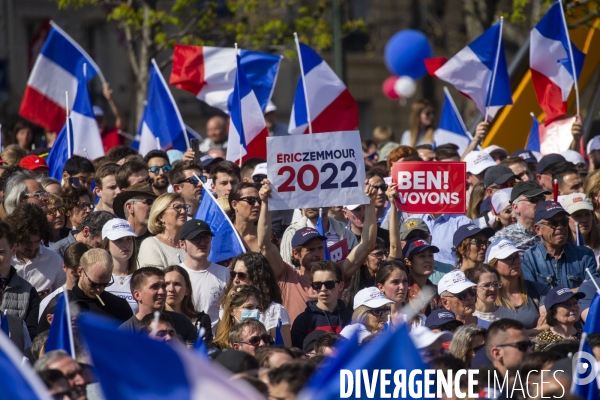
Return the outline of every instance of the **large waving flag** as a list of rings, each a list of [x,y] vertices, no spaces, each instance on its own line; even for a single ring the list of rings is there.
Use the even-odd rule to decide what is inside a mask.
[[[288,131],[291,134],[298,134],[309,133],[309,122],[311,123],[312,133],[318,133],[351,130],[355,130],[358,126],[358,105],[342,81],[322,58],[307,45],[297,42],[302,74],[297,85]]]
[[[50,329],[48,338],[45,349],[46,352],[57,350],[65,350],[72,358],[76,357],[75,352],[69,305],[68,296],[68,291],[64,291],[59,297],[55,307],[54,315]]]
[[[525,149],[526,150],[540,152],[541,145],[540,142],[540,126],[538,120],[532,112],[532,125],[530,131]]]
[[[243,400],[260,398],[259,394],[249,385],[242,380],[230,380],[230,374],[218,365],[209,362],[178,343],[170,345],[136,333],[123,331],[112,325],[110,320],[90,313],[81,317],[78,322],[79,329],[87,345],[105,398],[114,399],[144,400],[149,399],[157,400],[228,399],[236,399]],[[119,367],[115,369],[115,360],[119,360]],[[158,362],[167,368],[158,368]]]
[[[465,125],[447,88],[444,86],[445,100],[438,128],[435,133],[434,138],[434,146],[438,146],[442,144],[451,143],[455,144],[459,146],[458,154],[462,155],[467,148],[472,138]]]
[[[165,81],[155,60],[153,58],[151,66],[147,101],[135,141],[132,145],[142,156],[152,150],[158,149],[157,138],[161,149],[166,150],[173,148],[178,150],[185,151],[189,146],[185,125],[169,88]]]
[[[217,263],[234,257],[245,252],[244,246],[231,221],[216,201],[212,194],[205,188],[202,189],[202,200],[194,218],[204,221],[209,225],[214,235],[212,242],[211,249],[208,259],[213,263]]]
[[[482,114],[492,119],[502,106],[512,104],[511,90],[503,42],[501,37],[502,21],[494,25],[446,62],[441,62],[437,59],[429,59],[425,61],[429,73],[453,85],[463,94],[472,99]]]
[[[600,332],[600,297],[597,292],[590,306],[585,323],[578,353],[579,359],[576,363],[577,368],[574,368],[571,392],[576,395],[585,400],[600,400],[600,396],[596,380],[596,374],[598,370],[591,347],[587,339],[589,334]],[[581,367],[585,365],[592,367],[588,369]],[[586,357],[583,353],[587,353]],[[593,379],[587,378],[591,376]]]
[[[53,132],[59,132],[65,123],[66,108],[73,109],[79,86],[78,79],[82,74],[85,63],[87,66],[86,83],[98,74],[103,81],[105,81],[98,67],[89,55],[70,36],[54,23],[52,23],[52,28],[31,72],[21,104],[19,115]],[[69,93],[70,104],[65,108],[65,92]]]
[[[579,76],[586,56],[570,41],[560,1],[556,1],[550,8],[546,14],[530,33],[530,66],[534,88],[537,96],[538,102],[546,115],[545,124],[552,122],[567,113],[567,100],[573,86]]]
[[[4,332],[0,332],[0,371],[3,371],[0,375],[0,400],[22,399],[23,400],[51,400],[54,398],[48,392],[44,384],[28,363],[22,363],[23,355],[14,345]]]
[[[68,159],[72,157],[73,129],[71,118],[68,118],[67,121],[59,133],[46,159],[48,167],[50,168],[48,176],[62,182],[63,177],[62,176],[64,165]]]
[[[173,65],[169,83],[179,88],[192,93],[199,99],[211,106],[229,112],[231,106],[237,66],[235,61],[236,49],[230,48],[203,46],[190,46],[175,44],[173,56]],[[265,53],[241,50],[240,56],[246,75],[263,111],[272,95],[282,57]]]
[[[251,158],[267,159],[266,148],[266,139],[268,136],[268,131],[260,105],[247,78],[239,55],[236,55],[237,62],[235,87],[233,93],[233,100],[230,109],[231,122],[229,125],[229,133],[226,159],[237,163],[241,163]]]

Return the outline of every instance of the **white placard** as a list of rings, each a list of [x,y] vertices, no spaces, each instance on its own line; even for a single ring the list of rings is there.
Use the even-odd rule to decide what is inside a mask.
[[[359,131],[343,131],[338,132],[272,137],[267,137],[267,175],[272,187],[272,197],[269,201],[269,210],[282,210],[313,207],[324,207],[357,204],[369,204],[369,198],[364,194],[365,168]]]

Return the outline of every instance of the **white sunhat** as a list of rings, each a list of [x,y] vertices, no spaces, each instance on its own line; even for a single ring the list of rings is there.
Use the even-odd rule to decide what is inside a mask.
[[[264,114],[266,114],[270,112],[275,111],[277,110],[277,106],[270,100],[269,100],[265,108]]]
[[[472,151],[466,156],[464,160],[466,163],[466,171],[474,175],[478,175],[488,168],[497,165],[493,159],[487,152],[483,151]]]
[[[506,188],[496,191],[493,195],[491,201],[492,209],[495,215],[497,215],[509,205],[512,191],[512,188]]]
[[[351,211],[352,211],[356,209],[362,205],[360,204],[356,204],[352,205],[344,205],[343,207]]]
[[[495,259],[505,259],[509,257],[513,254],[522,251],[516,247],[513,242],[507,239],[500,239],[490,244],[486,253],[485,263],[489,263],[490,260]]]
[[[136,237],[136,236],[129,222],[123,219],[118,218],[114,218],[105,223],[102,230],[102,239],[107,238],[112,241],[120,239],[129,236]]]
[[[355,295],[354,300],[354,309],[356,310],[359,306],[364,305],[373,309],[378,308],[386,304],[391,304],[395,303],[391,300],[386,298],[384,293],[375,287],[368,287],[361,290]]]
[[[438,293],[440,296],[443,292],[447,291],[453,294],[457,294],[469,288],[473,287],[478,285],[467,279],[463,271],[457,270],[452,270],[443,276],[438,283]]]
[[[104,112],[102,108],[96,105],[94,105],[93,108],[93,113],[95,117],[104,116]]]
[[[451,341],[453,336],[452,332],[444,331],[436,333],[432,331],[428,328],[424,326],[417,326],[410,331],[409,335],[417,349],[422,349],[428,347],[441,338],[445,342]]]

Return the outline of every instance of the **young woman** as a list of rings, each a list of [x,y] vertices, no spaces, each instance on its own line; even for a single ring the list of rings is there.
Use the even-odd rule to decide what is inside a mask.
[[[597,262],[600,261],[600,228],[598,220],[594,212],[594,208],[589,198],[584,193],[574,193],[567,196],[563,201],[565,209],[569,214],[569,224],[572,243],[578,243],[578,237],[577,232],[579,231],[580,235],[583,239],[583,243],[578,244],[584,245],[594,251],[594,254]]]
[[[137,251],[135,239],[135,234],[127,221],[119,218],[114,218],[105,223],[102,230],[102,237],[103,241],[100,247],[110,253],[113,261],[113,277],[114,283],[104,290],[113,294],[126,300],[132,309],[135,315],[138,311],[138,305],[131,293],[130,287],[130,283],[133,272],[137,269]]]
[[[204,327],[204,339],[207,343],[213,340],[211,321],[210,316],[203,311],[198,312],[194,307],[193,298],[193,290],[190,278],[188,273],[185,269],[178,265],[170,265],[165,270],[166,296],[165,310],[185,314],[195,326],[199,333]]]
[[[170,265],[176,265],[184,261],[187,253],[179,245],[179,233],[181,228],[186,221],[190,210],[190,206],[184,202],[183,198],[179,195],[174,193],[168,193],[160,196],[155,200],[150,211],[148,222],[148,230],[156,236],[146,238],[141,244],[138,259],[139,267],[152,266],[157,266],[163,269]]]
[[[581,339],[582,329],[575,326],[580,318],[580,310],[578,300],[586,296],[584,293],[575,293],[566,287],[557,286],[549,291],[544,301],[547,312],[546,317],[546,321],[550,327],[537,335],[534,340],[538,343],[535,347],[533,351],[541,351],[551,344],[565,340],[573,339],[577,340]]]
[[[409,283],[409,272],[406,266],[399,261],[387,261],[381,262],[378,270],[375,275],[375,280],[377,287],[384,293],[386,298],[394,302],[391,306],[391,320],[396,325],[406,320],[400,312],[406,301],[408,293]]]
[[[243,182],[236,185],[230,192],[228,199],[231,210],[230,214],[235,228],[243,241],[247,251],[260,252],[257,240],[257,223],[260,212],[262,202],[258,195],[258,191],[255,184],[247,182]]]
[[[289,315],[282,304],[282,295],[272,270],[266,258],[260,253],[248,252],[240,255],[233,259],[230,266],[231,274],[230,280],[223,293],[221,304],[225,302],[227,295],[235,285],[252,285],[259,289],[261,294],[261,303],[259,306],[260,314],[259,319],[274,339],[275,337],[276,328],[279,320],[281,319],[282,325],[280,331],[286,347],[291,347],[291,327]]]
[[[477,297],[475,307],[476,309],[473,315],[481,319],[492,322],[502,318],[514,318],[514,312],[502,306],[496,305],[498,295],[503,284],[500,280],[500,276],[497,270],[485,264],[482,264],[465,271],[465,276],[472,282],[477,284],[476,293]]]
[[[60,230],[64,227],[65,223],[65,209],[63,206],[63,201],[61,197],[57,195],[50,193],[48,199],[47,204],[48,210],[46,214],[47,221],[48,221],[52,230],[52,236],[53,238],[51,242],[56,242],[61,239],[60,234]]]
[[[377,236],[375,249],[372,250],[367,257],[366,261],[353,276],[349,285],[348,289],[344,295],[344,299],[349,309],[353,309],[353,303],[354,297],[358,291],[367,287],[375,286],[375,273],[380,269],[380,264],[386,260],[388,253],[384,240],[378,237]]]
[[[21,148],[29,152],[32,148],[34,140],[34,136],[32,126],[28,123],[23,121],[19,121],[15,125],[13,129],[13,138],[14,142]]]
[[[413,147],[420,144],[433,144],[434,138],[434,129],[433,125],[435,117],[434,109],[432,104],[429,100],[423,99],[413,103],[411,107],[411,112],[409,118],[409,129],[403,133],[400,144]]]
[[[472,224],[460,226],[455,232],[453,239],[453,249],[456,255],[457,261],[455,268],[465,271],[478,265],[484,262],[487,249],[489,245],[489,238],[495,234],[494,229],[487,227],[482,229]]]
[[[223,316],[219,324],[213,344],[222,349],[232,348],[229,339],[229,334],[233,326],[241,322],[246,319],[259,319],[260,314],[261,294],[258,288],[251,285],[236,285],[227,294],[224,304]]]
[[[473,220],[473,221],[477,220],[480,216],[479,208],[484,199],[485,195],[485,187],[483,182],[479,182],[471,187],[469,196],[468,201],[467,217]]]

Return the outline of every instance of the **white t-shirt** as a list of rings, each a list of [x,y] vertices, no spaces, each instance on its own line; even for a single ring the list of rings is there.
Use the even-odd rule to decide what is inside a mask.
[[[262,313],[260,313],[259,320],[266,327],[267,331],[276,327],[278,323],[279,319],[281,319],[282,325],[291,325],[290,322],[289,316],[286,309],[284,308],[282,304],[271,302],[268,308]]]
[[[178,264],[185,269],[189,274],[192,286],[194,304],[197,311],[203,311],[210,316],[213,332],[219,320],[219,311],[217,302],[230,277],[230,272],[228,268],[212,263],[209,266],[206,270],[200,271],[196,271],[189,268],[183,263]]]
[[[138,305],[133,296],[130,289],[130,283],[132,275],[122,276],[118,276],[113,274],[114,283],[110,286],[106,287],[106,291],[114,295],[126,300],[132,309],[134,316],[138,311]]]

